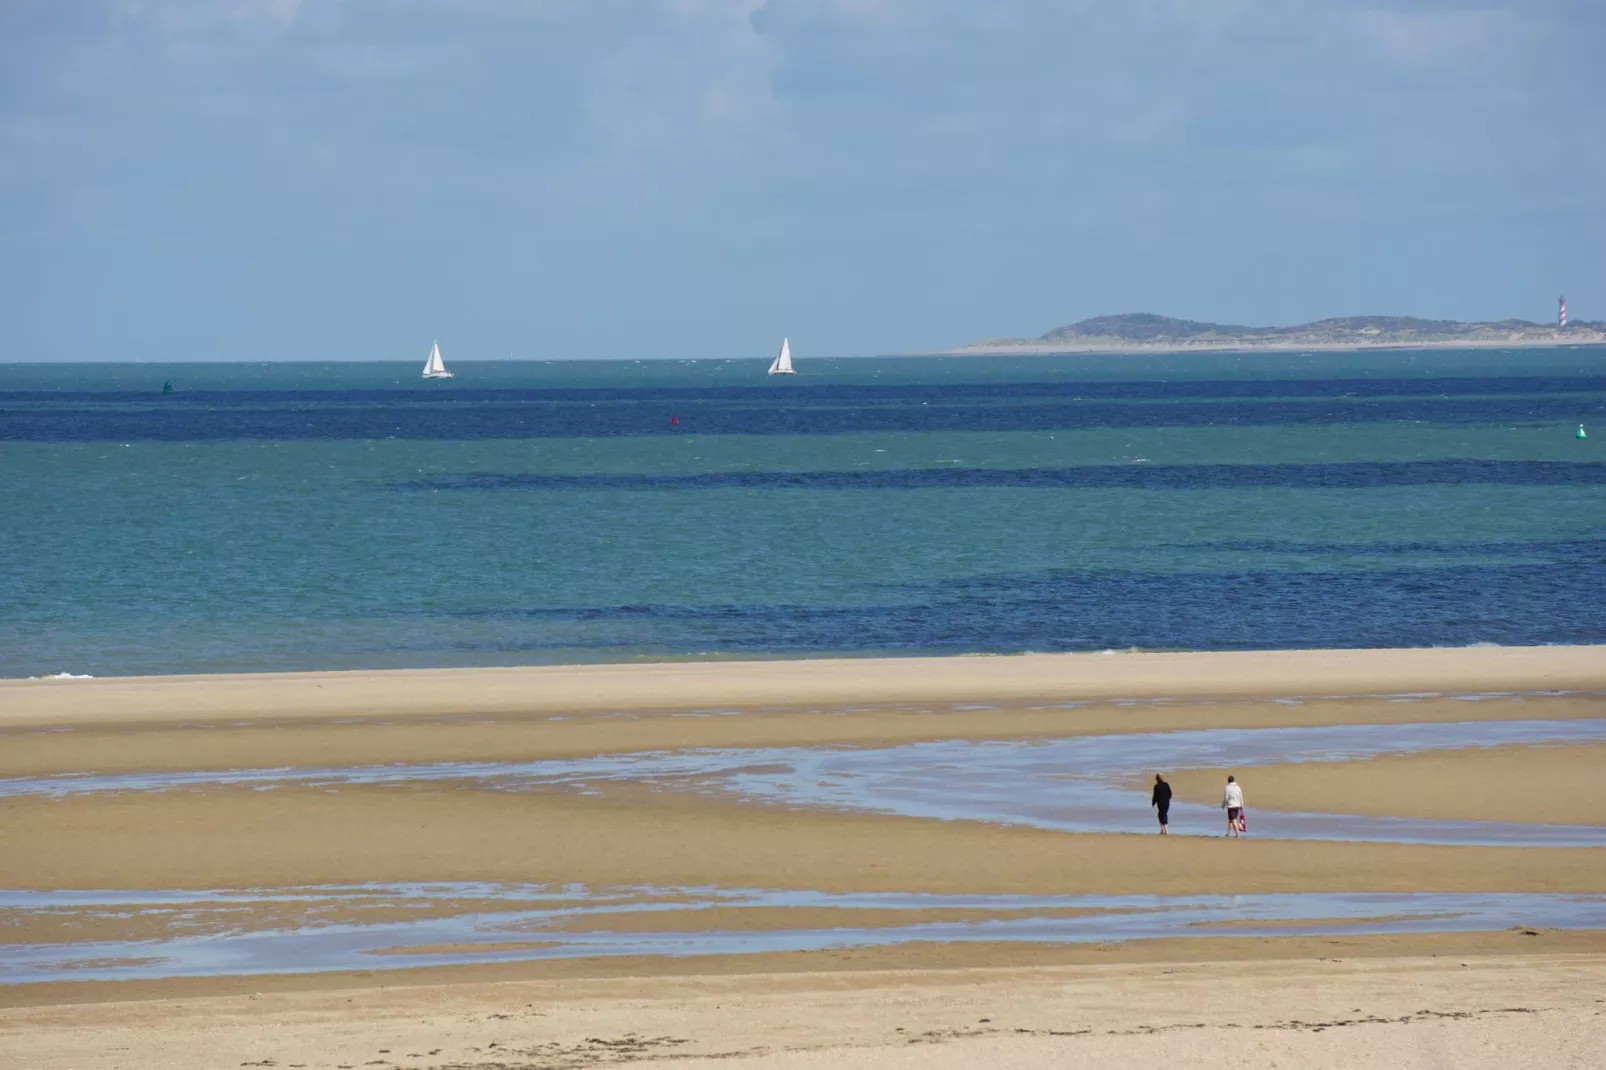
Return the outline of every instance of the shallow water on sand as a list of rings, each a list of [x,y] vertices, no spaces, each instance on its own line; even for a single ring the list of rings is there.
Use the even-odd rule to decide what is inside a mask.
[[[692,887],[600,888],[464,882],[436,882],[196,891],[0,890],[0,975],[0,984],[310,972],[604,957],[744,954],[938,942],[1090,943],[1178,937],[1335,935],[1485,931],[1519,927],[1606,929],[1606,895],[1398,893],[1316,893],[1219,896],[1075,895],[943,895]],[[204,791],[230,785],[270,792],[283,786],[355,787],[430,781],[467,790],[600,792],[629,783],[743,801],[1027,825],[1071,831],[1153,833],[1146,787],[1134,790],[1132,777],[1160,769],[1355,759],[1471,747],[1576,745],[1606,742],[1606,718],[1153,732],[1021,741],[942,741],[887,747],[730,748],[614,755],[574,760],[438,763],[0,779],[0,798],[116,792]],[[1606,846],[1606,828],[1253,811],[1251,830],[1257,837],[1584,847]],[[1217,835],[1220,811],[1178,802],[1171,813],[1174,831]],[[720,912],[735,907],[747,912],[735,923]]]
[[[190,790],[241,784],[264,790],[290,784],[338,787],[427,781],[462,782],[484,789],[598,791],[610,783],[639,782],[666,789],[710,793],[741,799],[929,818],[1026,825],[1073,832],[1152,832],[1146,786],[1135,791],[1132,780],[1156,770],[1344,760],[1475,747],[1584,744],[1606,742],[1606,718],[1175,731],[1029,740],[938,741],[879,748],[815,747],[712,749],[608,755],[595,758],[522,762],[464,762],[324,768],[288,768],[109,775],[74,775],[0,780],[0,796],[54,796],[95,792]],[[1256,811],[1250,787],[1251,831],[1259,838],[1341,840],[1436,844],[1582,847],[1606,845],[1606,827]],[[1217,834],[1222,818],[1217,808],[1177,801],[1172,808],[1173,832]]]
[[[0,894],[0,911],[20,922],[30,915],[89,910],[106,911],[185,910],[194,924],[210,910],[229,910],[256,903],[305,905],[306,923],[148,940],[66,942],[0,945],[0,984],[308,972],[632,955],[667,956],[734,954],[893,945],[919,941],[954,942],[995,941],[1086,943],[1169,937],[1335,935],[1484,931],[1514,927],[1606,929],[1606,896],[1527,894],[1280,894],[1225,896],[977,896],[706,889],[622,889],[592,893],[585,889],[461,883],[291,889],[271,892],[9,892]],[[699,913],[725,908],[907,911],[909,919],[872,927],[830,926],[791,928],[779,917],[775,929],[730,931],[698,924]],[[507,901],[510,908],[383,923],[331,923],[313,918],[313,909],[349,901],[409,899]],[[660,923],[644,931],[610,927],[610,920],[642,912],[660,913]],[[998,912],[975,920],[922,920],[919,911]]]

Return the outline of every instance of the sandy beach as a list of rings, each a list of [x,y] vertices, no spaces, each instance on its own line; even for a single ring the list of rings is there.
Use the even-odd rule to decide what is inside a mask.
[[[71,1066],[88,1070],[167,1066],[388,1067],[563,1068],[657,1064],[761,1070],[801,1067],[1060,1067],[1068,1065],[1222,1065],[1591,1067],[1606,1039],[1606,954],[1582,953],[1378,957],[953,970],[938,968],[550,982],[468,983],[261,993],[25,1009],[0,1019],[11,1067]]]
[[[721,1067],[1059,1065],[1068,1059],[1157,1059],[1193,1066],[1272,1056],[1303,1066],[1440,1057],[1465,1065],[1578,1065],[1602,1038],[1606,942],[1606,846],[1589,846],[1606,817],[1592,789],[1606,760],[1606,649],[1552,647],[727,663],[0,682],[0,851],[9,898],[0,915],[0,1049],[14,1066],[585,1066],[718,1057]],[[1129,804],[1147,834],[994,814],[996,775],[952,780],[955,798],[979,791],[970,810],[840,806],[824,795],[757,794],[750,784],[810,784],[810,754],[872,761],[821,775],[823,785],[885,775],[906,797],[928,753],[1038,762],[1046,747],[1103,756],[1099,774],[1068,766],[1063,776]],[[1181,803],[1213,804],[1227,771],[1244,780],[1258,829],[1284,811],[1363,822],[1223,843],[1208,809],[1178,811],[1174,837],[1151,835],[1146,766],[1120,763],[1183,740],[1197,764],[1166,768]],[[176,967],[200,937],[269,948],[254,968]],[[327,959],[272,947],[323,931],[379,934]],[[1503,921],[1444,928],[1431,919],[1470,908]],[[1057,774],[1032,766],[1019,792],[1054,794]],[[1192,922],[1181,905],[1199,900],[1211,912]],[[1171,928],[1131,929],[1150,913]]]
[[[262,717],[303,720],[338,718],[678,710],[843,704],[858,706],[929,702],[1024,702],[1108,698],[1385,695],[1398,693],[1590,690],[1606,682],[1606,656],[1599,646],[1437,648],[1414,650],[1308,650],[1193,653],[1121,653],[660,663],[497,668],[110,678],[95,680],[0,680],[0,728],[97,723],[164,723],[193,719],[210,723]]]

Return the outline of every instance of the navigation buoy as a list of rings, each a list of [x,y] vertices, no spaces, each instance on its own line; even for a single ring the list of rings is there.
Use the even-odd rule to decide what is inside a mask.
[[[173,386],[170,380],[166,380],[163,385],[161,391],[162,395],[169,395],[173,393]]]
[[[1584,427],[1581,423],[1576,433],[1576,438],[1582,440],[1588,437]]]
[[[677,415],[677,417],[672,417],[670,421],[671,426],[678,426],[680,422]]]

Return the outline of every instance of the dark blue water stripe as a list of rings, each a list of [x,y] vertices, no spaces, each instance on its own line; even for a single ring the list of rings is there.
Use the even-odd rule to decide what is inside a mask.
[[[1606,397],[1456,398],[1134,402],[945,403],[811,407],[776,397],[769,404],[731,405],[701,401],[679,406],[668,401],[451,405],[329,405],[277,408],[206,408],[190,406],[153,406],[145,409],[29,407],[0,410],[0,439],[33,441],[422,440],[530,439],[564,437],[623,437],[677,434],[807,435],[876,432],[993,432],[1117,428],[1280,426],[1415,422],[1445,424],[1567,424],[1606,417]]]
[[[400,483],[398,488],[414,490],[493,490],[591,491],[598,490],[681,491],[723,489],[905,490],[971,487],[1002,487],[1043,489],[1106,488],[1169,490],[1213,488],[1349,488],[1452,484],[1550,485],[1606,485],[1606,463],[1583,462],[1452,459],[1439,461],[1253,465],[1162,465],[1140,464],[1018,469],[963,468],[782,472],[727,472],[684,474],[598,474],[468,473]]]
[[[1078,381],[1064,382],[851,384],[780,382],[761,385],[513,388],[478,388],[456,384],[394,389],[197,390],[161,396],[155,382],[149,391],[0,391],[0,403],[29,402],[97,404],[159,403],[167,407],[319,403],[421,405],[532,402],[589,402],[716,401],[747,403],[758,401],[895,404],[910,401],[1036,398],[1098,400],[1436,397],[1606,393],[1606,376],[1503,376],[1495,377],[1290,379],[1268,380]]]
[[[1122,571],[1047,572],[938,585],[920,600],[856,606],[748,605],[625,605],[587,608],[468,611],[453,616],[547,622],[540,634],[569,623],[606,622],[606,638],[565,646],[646,649],[669,653],[968,652],[1079,651],[1110,649],[1251,649],[1417,647],[1485,642],[1507,645],[1606,643],[1606,615],[1599,614],[1597,592],[1606,590],[1606,563],[1596,562],[1345,571],[1187,573]],[[521,652],[550,646],[519,639],[525,629],[510,626],[506,638],[455,644],[458,650]]]

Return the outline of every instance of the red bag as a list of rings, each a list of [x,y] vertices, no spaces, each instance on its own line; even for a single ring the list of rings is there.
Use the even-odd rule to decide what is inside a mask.
[[[1237,822],[1237,829],[1241,834],[1247,831],[1246,810],[1241,810]]]

